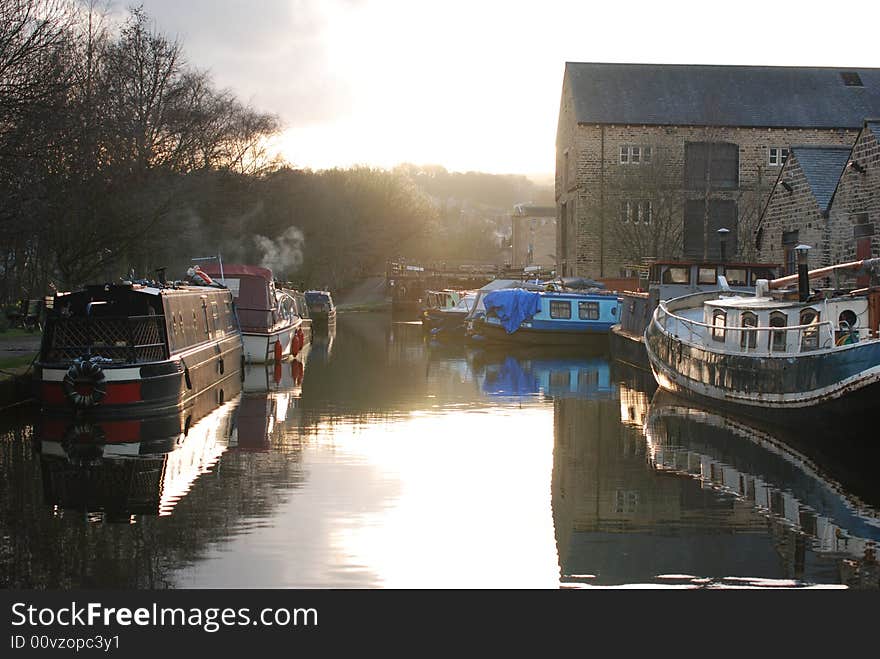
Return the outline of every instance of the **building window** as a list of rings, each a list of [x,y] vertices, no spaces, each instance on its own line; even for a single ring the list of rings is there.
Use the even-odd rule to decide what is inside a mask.
[[[757,344],[757,330],[752,328],[757,328],[757,317],[754,313],[746,311],[742,313],[741,322],[742,329],[740,345],[743,350],[755,349]]]
[[[738,185],[739,161],[739,148],[736,144],[719,142],[686,142],[685,147],[685,188],[693,190],[708,189],[736,189]]]
[[[554,319],[571,319],[571,306],[569,300],[562,301],[550,300],[550,317]]]
[[[769,166],[780,166],[784,165],[789,154],[789,149],[781,147],[769,147]]]
[[[786,351],[786,329],[779,331],[771,331],[769,339],[769,347],[771,351]],[[775,311],[770,314],[770,319],[769,323],[770,327],[787,327],[787,315],[779,311]]]
[[[651,164],[652,158],[652,147],[640,145],[624,145],[620,147],[620,164],[629,164],[633,165],[644,164]]]
[[[716,341],[723,342],[725,341],[725,336],[726,312],[717,308],[713,313],[712,327],[712,339]]]
[[[643,223],[649,225],[652,221],[653,212],[651,200],[628,200],[620,202],[619,213],[621,223],[627,223],[631,222],[635,224]]]
[[[599,302],[579,302],[578,305],[579,315],[579,319],[584,320],[599,320]]]

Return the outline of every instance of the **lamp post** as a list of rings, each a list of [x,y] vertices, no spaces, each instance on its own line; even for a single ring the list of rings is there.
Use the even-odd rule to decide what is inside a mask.
[[[799,300],[802,302],[810,298],[809,272],[808,267],[808,253],[811,247],[805,244],[800,244],[795,247],[797,257],[798,279]]]
[[[728,237],[730,230],[723,227],[716,230],[719,238],[720,252],[720,259],[723,264],[726,260],[726,245]]]

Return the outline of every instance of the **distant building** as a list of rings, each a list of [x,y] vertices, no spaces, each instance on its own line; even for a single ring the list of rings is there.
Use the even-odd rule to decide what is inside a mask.
[[[511,265],[515,267],[538,266],[548,270],[554,269],[556,265],[556,208],[552,206],[539,206],[527,204],[517,204],[514,208],[511,218],[512,238],[512,246]]]
[[[852,148],[814,148],[797,146],[792,148],[791,156],[782,169],[762,215],[755,238],[759,259],[784,264],[788,274],[796,271],[795,247],[799,244],[810,245],[809,259],[810,267],[820,267],[860,259],[880,256],[880,236],[874,228],[880,226],[880,120],[866,120]]]
[[[730,229],[727,257],[749,260],[756,258],[754,232],[779,173],[793,145],[853,146],[865,117],[880,114],[880,69],[864,69],[575,63],[566,63],[557,132],[556,194],[557,208],[557,269],[563,276],[618,277],[647,257],[720,257],[718,228]]]

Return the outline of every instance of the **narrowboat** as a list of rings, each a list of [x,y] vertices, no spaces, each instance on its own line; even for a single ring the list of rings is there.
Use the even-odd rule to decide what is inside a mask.
[[[308,305],[309,313],[313,321],[313,326],[328,327],[335,324],[336,320],[336,310],[331,293],[328,291],[310,290],[305,292],[305,297]]]
[[[645,343],[653,372],[661,388],[735,406],[748,412],[763,414],[769,411],[820,409],[848,414],[875,406],[880,383],[880,288],[874,286],[846,289],[838,283],[846,273],[869,273],[872,277],[880,265],[880,259],[871,259],[807,271],[805,262],[799,266],[799,274],[768,281],[758,279],[754,296],[727,292],[704,292],[660,302],[645,333]],[[838,284],[815,293],[810,288],[810,279],[831,278]],[[722,290],[727,282],[720,278]]]
[[[771,264],[703,261],[655,261],[647,270],[647,278],[640,280],[639,291],[621,291],[620,322],[613,326],[609,337],[611,352],[614,359],[650,371],[650,366],[644,344],[644,332],[659,301],[671,299],[693,293],[718,290],[717,276],[724,275],[732,291],[753,292],[757,280],[762,278],[770,280],[776,277],[777,266]]]
[[[242,335],[245,361],[249,363],[265,363],[284,359],[297,354],[305,342],[301,316],[297,312],[296,298],[283,289],[276,289],[271,269],[257,266],[225,263],[222,267],[217,264],[208,264],[203,269],[206,273],[231,290],[234,298]]]
[[[482,298],[485,315],[474,317],[468,331],[476,339],[491,343],[506,343],[536,345],[582,345],[590,339],[600,337],[605,340],[612,325],[618,322],[620,301],[616,294],[600,292],[588,293],[560,291],[533,291],[517,288],[491,291]]]
[[[215,391],[219,403],[242,374],[242,342],[233,307],[233,296],[227,288],[216,285],[197,285],[152,282],[94,285],[77,292],[57,293],[52,299],[35,371],[39,399],[44,410],[50,412],[76,411],[99,415],[141,415],[163,413],[191,405],[196,397],[209,390]]]
[[[460,297],[454,307],[433,309],[425,311],[427,318],[423,319],[423,326],[430,331],[431,336],[437,339],[464,339],[466,331],[467,318],[474,306],[477,294],[473,292],[469,292]]]
[[[424,329],[430,331],[436,328],[444,319],[441,313],[447,310],[456,308],[467,294],[472,292],[452,289],[444,289],[442,290],[425,290],[425,306],[421,313],[421,321]]]

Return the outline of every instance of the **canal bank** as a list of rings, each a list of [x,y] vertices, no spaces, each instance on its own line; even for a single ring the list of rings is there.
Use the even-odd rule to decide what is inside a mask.
[[[41,335],[37,333],[30,333],[14,330],[0,333],[0,409],[26,401],[33,397],[32,374],[32,363],[39,350]]]

